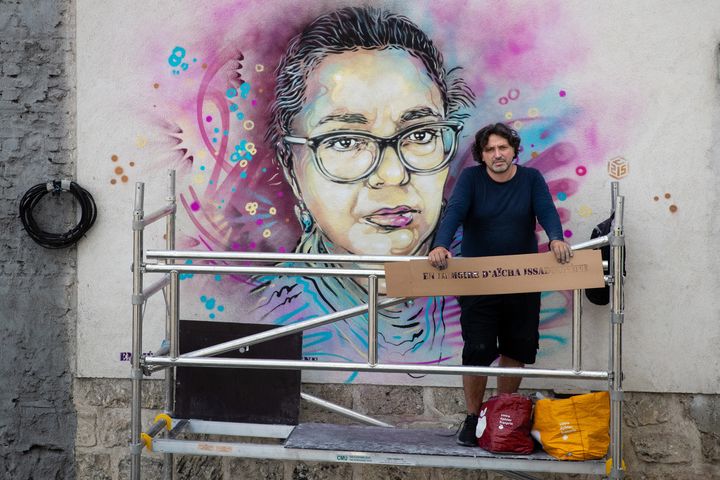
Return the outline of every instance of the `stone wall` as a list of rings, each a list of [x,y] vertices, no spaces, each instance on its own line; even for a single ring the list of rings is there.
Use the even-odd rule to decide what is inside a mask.
[[[18,217],[18,202],[29,187],[53,179],[72,178],[75,170],[75,10],[73,1],[63,0],[48,1],[0,0],[0,247],[2,254],[0,265],[0,478],[17,480],[32,479],[74,479],[73,445],[76,423],[71,395],[74,328],[76,317],[76,249],[47,250],[34,243],[26,234]],[[65,232],[74,222],[75,211],[72,197],[66,194],[54,199],[45,197],[35,213],[36,220],[46,231]]]
[[[624,455],[628,470],[628,478],[636,480],[688,480],[720,478],[720,396],[698,395],[627,393],[624,428]],[[78,425],[76,441],[78,480],[123,480],[128,478],[129,407],[130,381],[76,379],[74,389],[78,412]],[[177,456],[177,480],[205,479],[212,480],[264,479],[281,480],[372,480],[381,479],[442,480],[498,479],[505,478],[496,473],[457,469],[426,468],[256,460],[219,457]],[[362,385],[303,385],[303,391],[400,427],[415,428],[455,427],[464,417],[463,397],[461,389],[445,388],[394,387]],[[147,382],[144,398],[143,429],[147,429],[155,415],[161,411],[163,390],[162,381]],[[352,423],[349,419],[302,402],[300,422]],[[143,452],[143,479],[161,478],[162,456]],[[585,478],[581,476],[532,474],[545,479]]]

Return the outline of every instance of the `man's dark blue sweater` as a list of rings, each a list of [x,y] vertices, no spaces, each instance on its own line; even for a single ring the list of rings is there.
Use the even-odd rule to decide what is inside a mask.
[[[545,180],[538,170],[518,165],[516,174],[507,182],[499,183],[490,178],[484,165],[464,169],[454,189],[432,247],[442,246],[449,250],[454,234],[459,226],[463,225],[463,237],[461,245],[461,256],[469,257],[538,253],[538,246],[535,234],[537,219],[544,229],[550,241],[563,239],[562,225]]]

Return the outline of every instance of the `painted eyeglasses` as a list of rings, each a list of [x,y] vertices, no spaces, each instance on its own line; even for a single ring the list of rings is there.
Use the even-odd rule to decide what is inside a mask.
[[[308,146],[313,151],[313,159],[318,170],[329,180],[339,183],[353,183],[364,179],[371,175],[381,163],[386,148],[392,147],[404,167],[411,173],[430,174],[441,170],[447,166],[456,152],[459,134],[463,126],[461,122],[453,121],[441,121],[410,126],[402,130],[392,137],[380,137],[361,131],[342,130],[325,133],[311,137],[285,136],[284,141],[288,143]]]

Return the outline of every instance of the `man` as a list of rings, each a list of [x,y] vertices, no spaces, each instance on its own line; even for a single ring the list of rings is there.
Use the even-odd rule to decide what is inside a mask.
[[[562,226],[547,185],[539,171],[515,164],[521,142],[517,132],[501,123],[486,126],[477,132],[472,150],[475,160],[481,165],[464,169],[456,185],[429,255],[429,261],[435,268],[444,269],[451,254],[449,247],[457,229],[462,223],[463,229],[461,251],[462,257],[472,257],[537,253],[536,220],[540,222],[550,241],[550,248],[560,263],[569,263],[572,252],[569,245],[563,241]],[[501,367],[519,367],[534,363],[538,347],[540,298],[540,293],[493,295],[459,297],[463,343],[462,365],[489,366],[497,357]],[[463,385],[468,414],[457,438],[459,445],[477,446],[475,431],[487,381],[486,376],[463,376]],[[519,387],[522,377],[498,377],[498,393],[515,393]]]

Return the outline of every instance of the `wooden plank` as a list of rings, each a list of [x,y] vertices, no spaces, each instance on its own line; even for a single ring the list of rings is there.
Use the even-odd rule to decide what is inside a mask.
[[[387,285],[387,295],[395,297],[415,297],[457,295],[477,295],[532,292],[581,289],[601,287],[605,286],[601,254],[599,250],[583,250],[575,252],[570,263],[560,264],[551,252],[536,254],[464,258],[453,258],[448,260],[448,267],[444,270],[439,270],[431,266],[427,259],[385,263]]]

